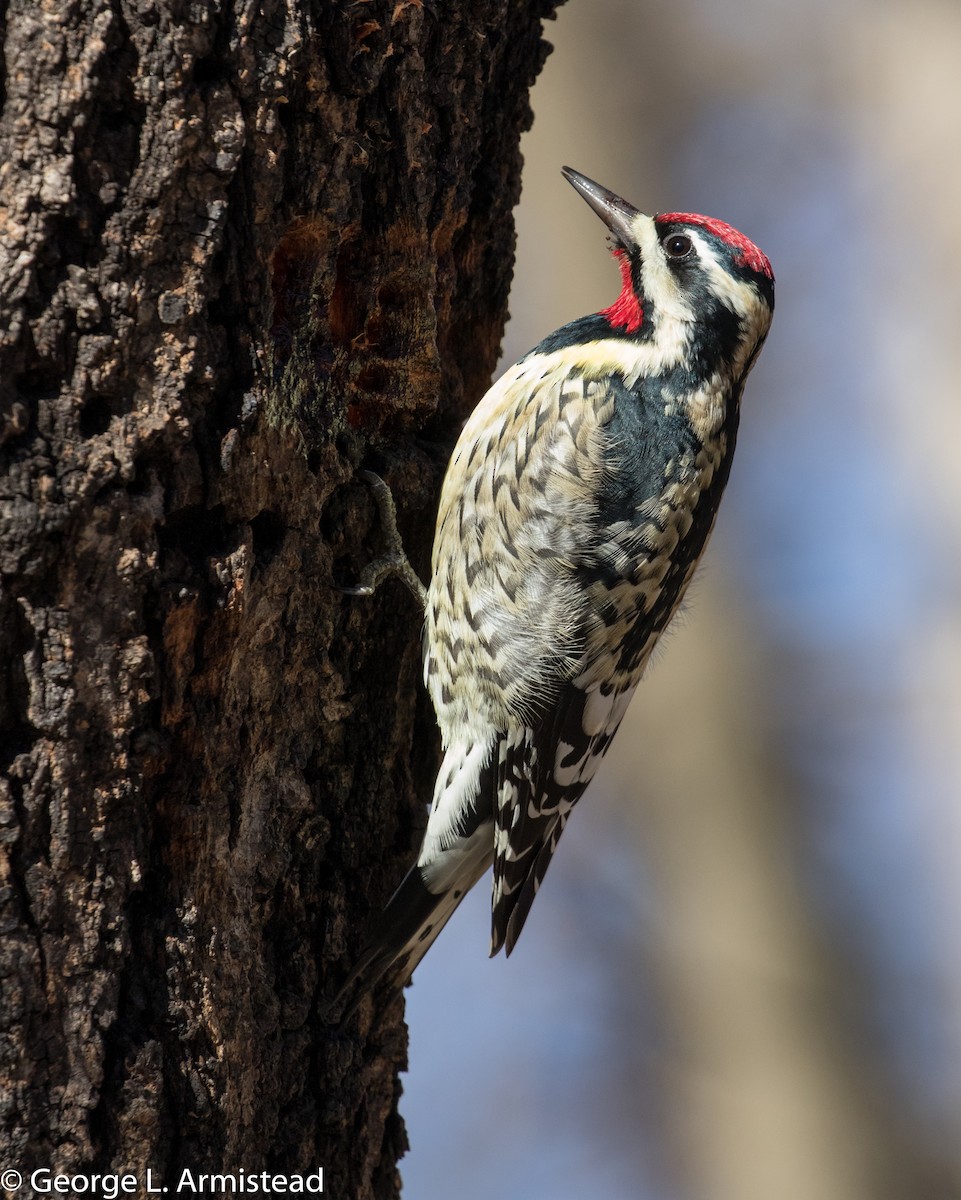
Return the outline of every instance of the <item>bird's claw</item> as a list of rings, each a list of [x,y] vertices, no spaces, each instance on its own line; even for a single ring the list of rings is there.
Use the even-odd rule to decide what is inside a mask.
[[[426,604],[426,589],[407,558],[396,522],[396,507],[390,489],[383,479],[371,471],[365,470],[359,473],[370,486],[378,509],[388,546],[387,552],[371,562],[361,572],[359,582],[351,587],[342,587],[338,589],[344,595],[363,597],[372,596],[385,577],[397,575],[417,599],[423,609]]]

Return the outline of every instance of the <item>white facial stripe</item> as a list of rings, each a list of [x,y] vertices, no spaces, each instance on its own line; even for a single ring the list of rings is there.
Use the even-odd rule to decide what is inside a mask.
[[[694,239],[698,255],[704,267],[709,290],[741,318],[751,315],[758,308],[758,295],[756,290],[749,282],[737,279],[726,270],[719,261],[714,248],[694,230],[689,229],[685,231]]]
[[[653,312],[672,318],[677,321],[693,321],[696,315],[685,299],[675,277],[669,268],[660,239],[660,234],[652,217],[641,214],[636,219],[632,228],[641,256],[642,289],[644,296],[651,302]]]
[[[686,347],[688,335],[684,324],[695,321],[695,314],[685,299],[676,278],[670,268],[661,241],[661,232],[651,218],[641,215],[635,221],[632,232],[637,240],[642,258],[642,283],[655,315],[654,339],[661,360],[669,360]],[[746,355],[766,331],[770,321],[770,309],[750,282],[733,276],[723,263],[715,246],[694,226],[686,225],[684,231],[692,240],[707,288],[717,299],[737,315],[741,323],[741,347],[732,364],[738,374],[743,367]]]

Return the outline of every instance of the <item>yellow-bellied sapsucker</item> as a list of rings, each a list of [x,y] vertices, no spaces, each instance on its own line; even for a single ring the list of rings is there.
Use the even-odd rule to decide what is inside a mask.
[[[730,470],[744,381],[765,340],[774,308],[774,280],[769,260],[751,241],[722,221],[683,212],[648,216],[593,181],[566,167],[563,174],[610,229],[622,275],[622,291],[610,308],[553,332],[506,372],[481,401],[463,428],[443,483],[426,602],[425,675],[445,750],[420,854],[385,910],[379,930],[334,1003],[352,1007],[362,993],[388,972],[398,985],[407,979],[470,887],[493,865],[491,954],[514,947],[570,814],[613,739],[656,641],[676,611],[708,540]]]

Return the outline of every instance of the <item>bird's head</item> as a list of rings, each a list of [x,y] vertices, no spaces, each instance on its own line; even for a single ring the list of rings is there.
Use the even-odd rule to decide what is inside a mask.
[[[696,342],[703,353],[716,352],[726,359],[752,359],[768,331],[774,307],[774,276],[769,260],[754,243],[722,220],[689,213],[643,214],[624,199],[567,166],[562,173],[609,228],[622,275],[622,290],[617,300],[601,313],[616,334],[648,339],[670,338]]]

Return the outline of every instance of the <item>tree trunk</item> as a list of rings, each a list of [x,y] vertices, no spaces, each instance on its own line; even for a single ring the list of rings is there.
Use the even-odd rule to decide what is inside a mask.
[[[325,1192],[338,1197],[394,1197],[405,1136],[396,1108],[406,1045],[401,1003],[342,1034],[325,1029],[319,1010],[359,947],[366,922],[407,866],[424,820],[437,740],[419,681],[419,611],[398,582],[366,601],[339,594],[383,544],[374,503],[357,470],[372,466],[392,485],[411,558],[425,572],[435,496],[453,432],[491,377],[505,317],[528,90],[547,52],[540,31],[553,0],[212,1],[11,0],[5,11],[0,244],[0,497],[0,925],[0,1167],[30,1172],[126,1171],[176,1190],[182,1172],[325,1172]]]

